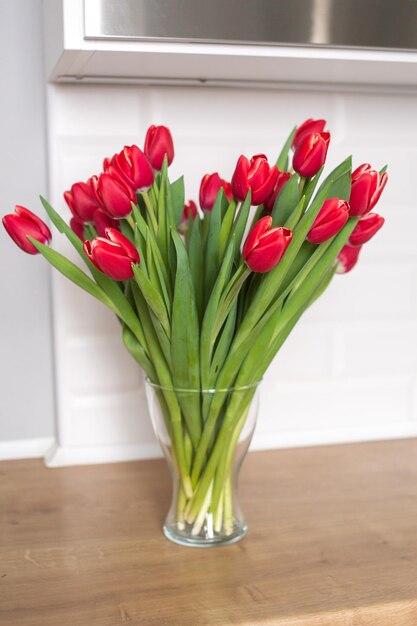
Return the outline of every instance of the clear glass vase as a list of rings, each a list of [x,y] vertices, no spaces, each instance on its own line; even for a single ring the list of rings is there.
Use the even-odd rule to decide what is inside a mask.
[[[255,428],[259,402],[259,383],[231,389],[190,390],[170,389],[154,384],[147,379],[146,386],[148,405],[154,429],[169,466],[173,480],[172,503],[163,527],[164,534],[171,540],[182,545],[206,547],[232,543],[244,537],[247,531],[247,524],[238,501],[238,475]]]

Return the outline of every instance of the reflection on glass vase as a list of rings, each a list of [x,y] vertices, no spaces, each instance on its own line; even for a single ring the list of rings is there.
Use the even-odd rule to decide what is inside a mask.
[[[147,380],[146,387],[148,405],[154,429],[169,466],[173,480],[173,493],[171,506],[163,527],[164,534],[171,540],[182,545],[208,547],[236,542],[246,535],[247,524],[240,507],[238,497],[238,482],[239,472],[254,431],[259,405],[259,383],[231,389],[190,390],[170,389],[154,384]]]

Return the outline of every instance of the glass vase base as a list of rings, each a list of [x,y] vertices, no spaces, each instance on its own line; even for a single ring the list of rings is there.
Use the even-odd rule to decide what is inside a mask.
[[[193,526],[188,524],[179,526],[177,525],[165,525],[163,527],[163,534],[171,541],[180,545],[199,548],[206,548],[227,545],[235,543],[244,538],[248,529],[247,525],[241,526],[234,526],[227,534],[223,533],[218,533],[207,530],[203,534],[201,533],[194,535],[192,533]]]

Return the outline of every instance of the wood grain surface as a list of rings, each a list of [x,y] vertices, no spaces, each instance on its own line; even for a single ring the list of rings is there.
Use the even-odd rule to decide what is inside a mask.
[[[0,462],[0,624],[6,626],[112,626],[136,624],[154,626],[258,625],[279,626],[417,626],[417,439],[408,440],[251,453],[246,460],[241,480],[241,501],[250,526],[248,535],[240,544],[204,550],[180,547],[165,539],[160,530],[170,500],[170,480],[164,463],[160,460],[46,470],[40,460]]]

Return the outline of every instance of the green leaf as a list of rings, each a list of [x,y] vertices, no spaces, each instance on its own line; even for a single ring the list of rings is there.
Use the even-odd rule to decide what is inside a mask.
[[[294,127],[286,141],[276,162],[276,164],[279,170],[284,171],[287,169],[288,163],[288,154],[292,144],[297,127]]]
[[[234,239],[229,244],[206,308],[202,325],[200,344],[200,362],[201,376],[203,388],[207,388],[209,377],[209,372],[212,353],[216,337],[213,333],[223,293],[229,280],[233,265],[234,251]]]
[[[210,388],[214,388],[216,379],[219,372],[224,363],[233,339],[237,314],[237,307],[238,303],[236,299],[233,305],[220,334],[218,342],[211,362],[208,386]]]
[[[125,220],[119,220],[120,228],[122,234],[134,244],[135,242],[134,236],[134,232],[128,221],[124,219]]]
[[[157,383],[157,378],[156,373],[152,364],[148,358],[145,351],[135,336],[126,324],[123,324],[123,341],[126,348],[136,361],[144,370],[147,376],[152,382]]]
[[[171,191],[172,205],[174,217],[175,224],[176,228],[180,224],[183,213],[185,200],[184,181],[184,177],[182,176],[179,178],[170,185]]]
[[[199,337],[199,326],[192,278],[186,249],[178,233],[173,229],[171,233],[177,256],[177,266],[174,291],[172,318],[171,354],[173,382],[175,387],[179,389],[200,390]],[[197,447],[201,432],[200,399],[199,393],[177,393],[193,446]]]
[[[381,176],[387,171],[388,167],[388,165],[385,165],[379,172],[380,176]]]
[[[168,253],[167,230],[167,216],[166,195],[165,191],[166,187],[166,179],[167,175],[166,170],[161,172],[161,181],[158,202],[158,209],[157,213],[158,223],[158,243],[161,255],[168,267]]]
[[[146,250],[147,242],[149,240],[156,268],[161,281],[163,280],[170,299],[172,294],[170,283],[166,267],[163,261],[153,229],[149,228],[137,207],[133,207],[133,213],[136,224],[136,239],[138,250]]]
[[[234,303],[238,298],[245,282],[251,274],[251,271],[243,261],[232,277],[223,293],[218,311],[216,317],[213,334],[216,338]]]
[[[59,232],[65,234],[75,248],[84,259],[86,258],[83,249],[83,243],[70,227],[48,202],[46,199],[41,196],[40,197],[41,202],[45,210],[52,222],[55,226]]]
[[[329,174],[326,178],[322,183],[317,193],[318,195],[322,192],[324,188],[328,186],[330,180],[332,184],[330,188],[328,198],[332,197],[336,197],[331,190],[332,188],[337,189],[337,181],[347,173],[351,174],[352,166],[352,158],[353,157],[349,156]]]
[[[280,296],[287,288],[297,275],[305,266],[317,249],[317,245],[311,243],[307,241],[304,241],[290,268],[281,284],[280,288],[277,293],[277,296]]]
[[[170,341],[167,336],[166,333],[161,324],[152,311],[150,309],[149,313],[152,323],[162,351],[168,366],[169,370],[172,371],[171,350],[171,345]]]
[[[40,199],[49,217],[56,227],[61,233],[65,234],[88,267],[98,285],[106,295],[111,302],[106,304],[116,312],[118,316],[126,322],[140,341],[144,346],[144,339],[141,326],[132,308],[121,291],[117,283],[101,272],[90,262],[83,249],[83,244],[69,226],[45,199],[41,195]],[[136,206],[134,210],[138,211]]]
[[[199,350],[199,327],[192,278],[187,253],[181,238],[176,231],[172,229],[172,236],[177,255],[177,267],[174,292],[172,316],[172,335],[171,339],[172,347],[173,374],[175,386],[179,388],[199,389],[200,385]]]
[[[224,259],[223,258],[229,238],[233,223],[236,211],[236,201],[232,199],[224,215],[221,226],[220,230],[219,241],[219,260]]]
[[[350,170],[344,174],[337,179],[333,184],[331,188],[329,193],[329,197],[342,199],[348,201],[350,197],[351,187],[351,172]]]
[[[235,242],[235,263],[238,265],[240,261],[241,252],[240,251],[242,241],[245,231],[250,211],[251,205],[251,192],[249,191],[245,200],[241,205],[239,211],[237,218],[236,218],[229,238],[229,242],[234,236]]]
[[[207,237],[205,264],[205,300],[208,301],[217,273],[219,260],[218,256],[219,252],[219,240],[221,224],[221,208],[224,195],[223,189],[221,188],[218,193],[210,215],[209,231]]]
[[[152,256],[153,265],[156,270],[157,278],[155,282],[159,284],[169,317],[171,313],[171,298],[172,294],[169,279],[156,242],[150,231],[149,230],[148,235],[147,243],[149,247],[148,252],[148,256]]]
[[[306,205],[306,199],[303,195],[300,200],[291,214],[287,220],[285,221],[284,226],[292,231],[296,227],[302,216],[304,211],[305,203]]]
[[[168,172],[164,177],[164,188],[161,187],[161,193],[165,193],[166,197],[167,218],[166,222],[167,234],[166,232],[167,242],[167,257],[168,269],[170,273],[172,284],[174,284],[176,271],[176,254],[175,249],[171,235],[171,229],[177,230],[177,227],[173,211],[172,205],[171,190],[168,177]],[[164,162],[166,169],[168,168],[167,159],[165,156]]]
[[[166,308],[162,297],[160,293],[141,269],[140,266],[132,265],[135,279],[138,286],[149,307],[160,322],[169,339],[171,330]]]
[[[204,298],[204,248],[201,233],[201,221],[197,218],[193,221],[189,245],[189,257],[190,269],[192,277],[197,308],[199,321],[201,322],[203,316]]]
[[[325,185],[321,187],[311,205],[293,231],[293,237],[283,257],[278,265],[268,273],[264,275],[263,281],[255,294],[251,304],[240,326],[235,339],[235,345],[243,341],[251,332],[256,322],[260,319],[271,302],[277,293],[289,269],[293,263],[313,223],[325,200],[333,183],[331,178]]]
[[[273,210],[271,214],[273,222],[273,226],[280,226],[284,225],[294,210],[298,203],[300,198],[299,194],[298,175],[294,174],[284,185],[280,191],[275,202]]]
[[[160,280],[160,275],[158,272],[152,251],[150,234],[148,233],[146,244],[147,271],[147,275],[150,281],[154,286],[158,285],[169,317],[170,313],[170,301],[163,281]]]
[[[67,278],[82,289],[111,308],[113,308],[111,300],[106,295],[100,287],[77,266],[62,255],[48,246],[39,242],[31,237],[28,237],[29,240],[49,263]]]
[[[332,239],[321,245],[328,246],[325,252],[313,266],[311,270],[300,278],[296,277],[296,284],[286,300],[281,315],[281,319],[279,323],[282,324],[282,320],[289,320],[306,301],[310,298],[312,293],[316,290],[328,271],[332,266],[337,256],[346,242],[357,223],[359,218],[354,219],[350,219],[341,231]],[[319,254],[320,250],[320,246],[316,253]],[[304,274],[303,269],[300,273]]]
[[[307,207],[309,203],[318,183],[322,173],[324,169],[324,165],[323,165],[315,176],[308,181],[302,192],[305,197],[305,203]]]

